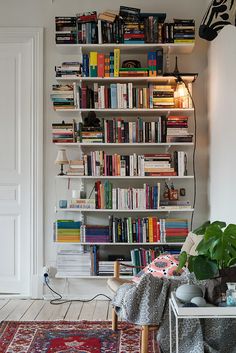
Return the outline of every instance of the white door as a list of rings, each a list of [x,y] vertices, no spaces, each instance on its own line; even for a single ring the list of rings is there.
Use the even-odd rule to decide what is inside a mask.
[[[33,70],[32,41],[28,40],[22,40],[19,35],[19,40],[13,40],[6,43],[0,41],[0,157],[0,294],[7,293],[11,294],[30,295],[32,290],[31,286],[32,274],[32,242],[34,234],[32,234],[33,211],[34,205],[32,196],[33,190],[32,168],[33,162],[33,143],[32,134],[33,118],[32,114]]]

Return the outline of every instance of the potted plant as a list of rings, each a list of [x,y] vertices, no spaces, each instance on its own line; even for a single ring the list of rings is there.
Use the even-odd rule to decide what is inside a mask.
[[[208,221],[192,232],[198,235],[202,235],[203,237],[197,248],[198,255],[194,256],[188,256],[186,252],[181,252],[179,259],[179,265],[178,269],[180,269],[186,265],[190,272],[193,272],[198,280],[207,280],[207,300],[214,303],[221,301],[223,292],[224,294],[227,288],[225,282],[236,282],[236,267],[231,267],[236,264],[236,224],[230,224],[227,226],[225,222],[218,221],[212,222]]]

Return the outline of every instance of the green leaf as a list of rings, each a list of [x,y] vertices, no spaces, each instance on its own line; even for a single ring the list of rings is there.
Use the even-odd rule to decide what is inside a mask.
[[[200,280],[208,279],[212,278],[216,276],[218,272],[218,267],[216,262],[214,261],[209,260],[207,257],[203,256],[197,256],[194,261],[193,266],[193,271],[195,274],[197,279]]]
[[[222,232],[221,228],[217,225],[209,225],[206,230],[204,235],[204,239],[207,241],[208,240],[211,238],[217,239],[222,237],[223,232]]]
[[[194,230],[193,231],[194,234],[199,235],[203,235],[205,232],[206,228],[210,225],[210,221],[207,221],[204,223],[199,227]]]
[[[188,268],[190,272],[194,272],[194,262],[197,257],[198,256],[190,256],[188,260]]]
[[[187,261],[187,254],[184,250],[179,256],[179,264],[177,270],[181,270],[185,265]]]
[[[222,221],[215,221],[210,224],[215,225],[216,225],[220,227],[221,228],[225,228],[226,227],[226,223]]]
[[[225,234],[228,234],[236,236],[236,225],[234,224],[229,224],[224,231]]]

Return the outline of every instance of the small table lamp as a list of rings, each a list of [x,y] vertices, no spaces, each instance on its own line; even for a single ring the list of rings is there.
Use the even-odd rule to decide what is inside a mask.
[[[69,164],[68,157],[67,159],[66,150],[64,149],[62,149],[58,151],[57,157],[55,161],[55,164],[57,164],[61,165],[61,169],[59,174],[57,175],[61,176],[65,175],[65,174],[63,170],[63,165],[65,164]]]

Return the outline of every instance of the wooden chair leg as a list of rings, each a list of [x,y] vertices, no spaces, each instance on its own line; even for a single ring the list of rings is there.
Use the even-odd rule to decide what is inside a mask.
[[[141,353],[148,353],[148,339],[149,331],[149,327],[148,325],[144,325],[142,326],[141,337]]]
[[[112,330],[116,331],[118,328],[118,318],[115,310],[113,307],[112,312]]]

